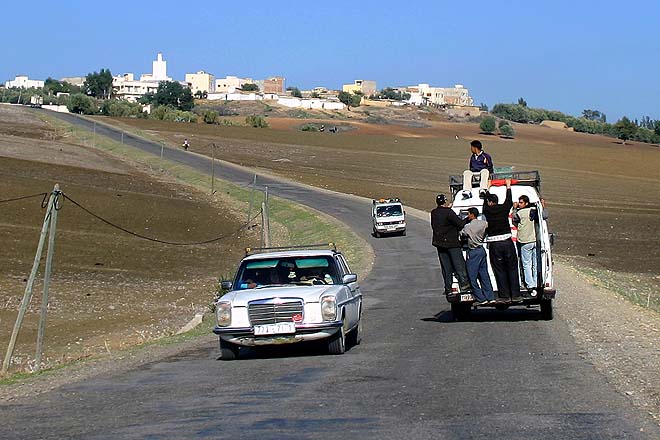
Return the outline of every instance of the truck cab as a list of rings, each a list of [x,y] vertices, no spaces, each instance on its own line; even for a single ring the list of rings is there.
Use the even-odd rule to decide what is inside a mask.
[[[395,234],[406,235],[406,228],[405,211],[402,203],[399,198],[382,198],[372,200],[372,221],[373,235],[377,238],[387,235]]]
[[[538,289],[532,295],[523,288],[522,267],[519,268],[522,301],[510,304],[482,305],[478,307],[495,307],[500,310],[505,310],[511,307],[539,308],[543,319],[553,319],[553,307],[552,302],[556,295],[553,273],[552,246],[555,237],[548,229],[547,214],[541,202],[541,179],[538,171],[509,171],[493,174],[489,191],[497,195],[500,201],[504,200],[506,196],[505,178],[511,178],[512,201],[517,201],[521,195],[528,195],[530,202],[530,206],[537,211],[535,223],[536,235],[536,255],[537,283]],[[482,219],[483,199],[480,194],[478,182],[473,181],[479,177],[474,175],[472,182],[464,190],[463,183],[463,176],[450,176],[450,187],[453,198],[452,210],[461,218],[467,217],[467,210],[472,207],[477,208]],[[465,319],[472,310],[475,299],[471,293],[459,292],[457,279],[452,286],[452,293],[447,299],[451,304],[454,317],[459,320]],[[517,230],[513,222],[513,209],[509,216],[511,227],[512,239],[516,244]],[[497,298],[497,284],[489,263],[489,276]],[[485,247],[488,254],[488,246],[486,242]]]

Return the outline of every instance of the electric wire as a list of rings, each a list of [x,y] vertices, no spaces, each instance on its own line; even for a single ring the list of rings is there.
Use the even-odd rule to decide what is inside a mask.
[[[22,200],[39,197],[43,197],[44,199],[51,193],[45,192],[40,193],[31,195],[18,197],[9,199],[1,200],[0,199],[0,203],[3,203],[17,201]]]
[[[249,229],[252,222],[262,214],[261,210],[245,224],[242,225],[234,231],[208,240],[193,242],[176,242],[168,241],[146,236],[130,230],[114,223],[93,212],[81,204],[70,197],[66,194],[62,193],[62,196],[83,211],[89,215],[106,224],[111,227],[138,238],[158,243],[177,246],[190,246],[208,244],[222,240],[231,237],[235,235],[244,229]]]

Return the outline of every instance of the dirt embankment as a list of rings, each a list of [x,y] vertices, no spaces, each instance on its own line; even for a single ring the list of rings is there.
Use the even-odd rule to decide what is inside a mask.
[[[100,222],[65,200],[59,212],[44,359],[48,366],[141,342],[175,331],[211,302],[218,276],[231,273],[245,246],[253,242],[252,233],[237,232],[243,222],[207,195],[176,183],[165,175],[155,178],[135,164],[126,163],[97,150],[78,145],[70,138],[46,125],[28,111],[0,106],[0,178],[4,191],[1,200],[52,190],[54,183],[59,183],[64,193],[107,220],[142,235],[175,242],[195,242],[226,235],[231,237],[208,245],[188,246],[172,246],[139,239]],[[32,264],[44,215],[40,198],[0,204],[0,242],[4,245],[0,256],[0,346],[6,347]],[[38,283],[14,354],[15,370],[31,369],[42,286]],[[13,128],[8,133],[1,130],[8,124]]]

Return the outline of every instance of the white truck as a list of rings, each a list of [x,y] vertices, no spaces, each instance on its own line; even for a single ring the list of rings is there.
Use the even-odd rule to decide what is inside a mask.
[[[553,319],[553,306],[552,302],[556,294],[553,275],[553,264],[551,247],[554,241],[554,235],[549,232],[544,208],[540,201],[540,193],[541,183],[539,171],[512,171],[492,175],[492,185],[489,191],[497,195],[500,201],[504,200],[506,196],[505,178],[512,178],[511,188],[513,201],[517,201],[521,195],[528,195],[530,202],[530,206],[537,210],[535,225],[536,230],[537,282],[538,290],[530,293],[523,289],[521,291],[522,300],[514,303],[506,304],[491,304],[481,305],[477,307],[494,307],[499,310],[505,310],[511,307],[522,307],[526,308],[539,307],[542,318],[548,320]],[[481,219],[484,200],[480,196],[478,175],[473,175],[473,181],[468,184],[465,190],[463,184],[463,176],[450,176],[450,187],[453,198],[452,208],[460,218],[465,218],[469,208],[473,207],[479,209]],[[467,320],[475,302],[474,296],[470,293],[459,292],[457,279],[453,279],[452,294],[446,296],[451,305],[453,315],[456,320]],[[497,298],[497,284],[489,263],[489,275]],[[512,237],[515,243],[517,230],[512,221],[512,214],[510,214]],[[488,247],[486,243],[485,247],[488,254]],[[522,278],[522,269],[519,273]]]
[[[382,198],[372,200],[372,222],[373,234],[377,239],[384,235],[395,234],[406,235],[406,228],[405,211],[402,203],[399,198]]]

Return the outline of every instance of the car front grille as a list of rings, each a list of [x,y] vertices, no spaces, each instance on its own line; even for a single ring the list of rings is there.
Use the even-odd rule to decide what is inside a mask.
[[[251,302],[248,306],[248,313],[249,319],[252,325],[272,324],[282,322],[294,322],[293,315],[303,315],[303,306],[302,301],[296,300],[290,300],[281,303],[267,302]]]
[[[402,222],[398,221],[391,221],[389,222],[382,222],[382,225],[395,225],[402,224]]]

